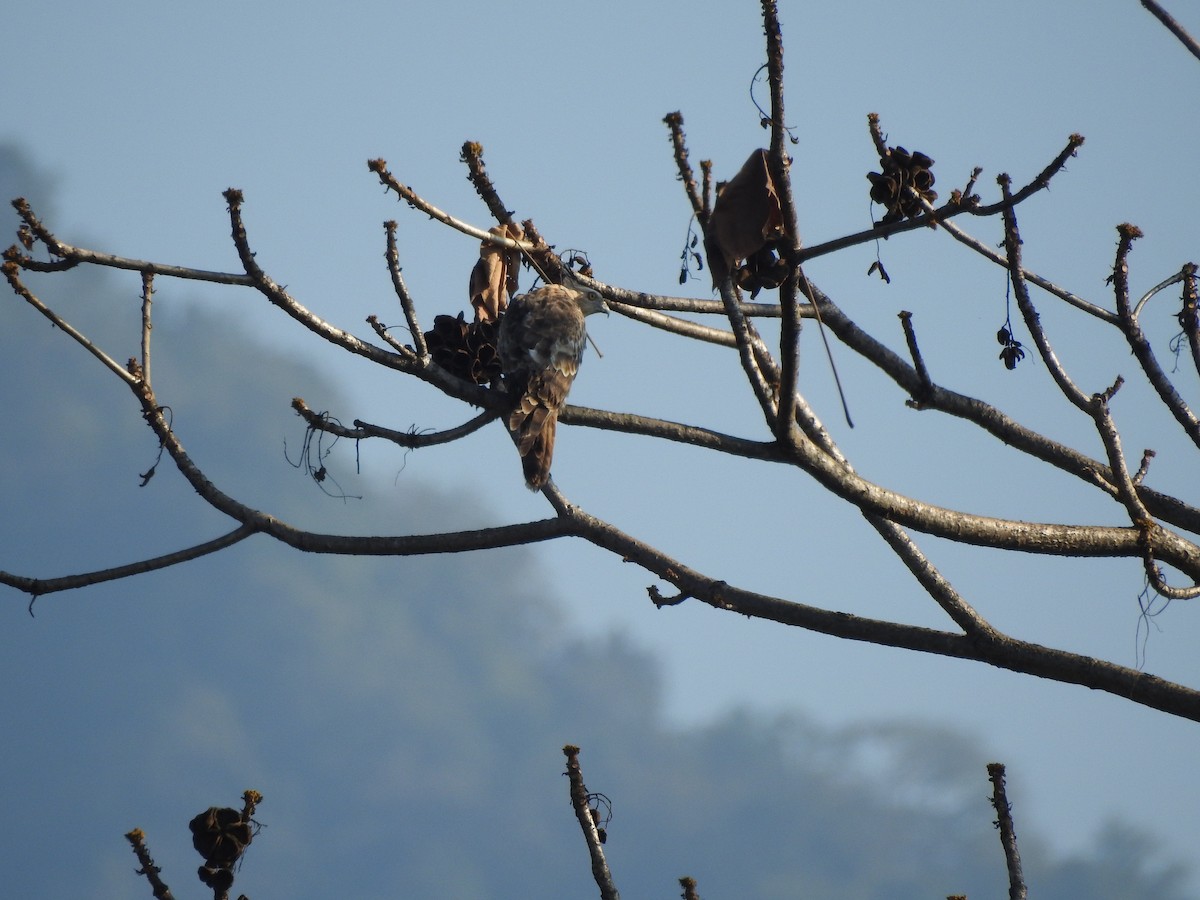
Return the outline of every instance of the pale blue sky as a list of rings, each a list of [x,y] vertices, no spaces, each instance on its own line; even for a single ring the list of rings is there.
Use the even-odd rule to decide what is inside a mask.
[[[399,219],[402,265],[424,320],[467,307],[466,279],[478,248],[385,196],[364,163],[377,156],[434,204],[480,225],[489,225],[456,157],[464,139],[479,140],[502,198],[558,246],[586,248],[602,280],[673,294],[688,215],[661,116],[682,110],[694,162],[710,157],[725,178],[765,139],[746,91],[763,54],[758,4],[571,3],[457,4],[450,19],[441,4],[212,3],[173,10],[152,2],[21,4],[8,11],[2,72],[10,97],[0,139],[16,140],[59,182],[53,226],[67,240],[126,255],[217,269],[236,269],[221,190],[239,186],[258,262],[318,314],[365,337],[368,313],[399,322],[383,262],[382,219]],[[1027,181],[1078,131],[1088,142],[1051,189],[1020,208],[1027,265],[1103,305],[1118,223],[1132,220],[1147,233],[1131,257],[1133,289],[1144,291],[1198,255],[1194,225],[1197,63],[1134,0],[805,4],[783,0],[789,120],[797,127],[795,186],[805,238],[812,243],[869,225],[866,171],[876,165],[864,118],[878,111],[892,141],[931,154],[943,195],[982,165],[981,194],[991,199],[998,170]],[[565,543],[536,550],[583,632],[616,628],[653,650],[668,671],[669,713],[680,722],[704,720],[738,703],[769,711],[794,709],[838,725],[876,717],[931,720],[981,734],[992,757],[1006,761],[1036,828],[1074,847],[1110,812],[1147,826],[1183,853],[1200,834],[1194,726],[1115,699],[973,665],[858,645],[722,615],[695,603],[657,612],[644,596],[649,576],[586,546]],[[570,499],[718,578],[835,609],[947,625],[856,513],[831,501],[803,476],[619,436],[563,429],[554,474]],[[879,248],[893,284],[865,277],[871,246],[814,262],[807,274],[865,327],[899,349],[898,310],[912,310],[933,376],[1098,455],[1087,425],[1065,407],[1037,361],[1005,373],[992,335],[1004,319],[1004,275],[939,234],[906,233]],[[963,426],[904,408],[904,397],[842,350],[835,350],[858,428],[842,426],[815,333],[805,331],[802,388],[860,471],[874,480],[951,506],[1028,519],[1120,522],[1118,508],[991,445]],[[1138,566],[1009,556],[922,542],[972,603],[1013,635],[1136,665]],[[692,349],[614,317],[592,328],[605,358],[588,358],[572,397],[580,404],[655,414],[760,437],[764,432],[731,353]],[[330,371],[354,406],[333,413],[397,427],[448,427],[468,414],[424,388],[320,348],[250,291],[162,284],[158,309],[197,302],[227,312],[264,339]],[[461,446],[409,455],[395,490],[410,480],[469,488],[496,522],[545,516],[543,501],[525,492],[504,434],[490,427]],[[1194,460],[1139,385],[1129,385],[1113,406],[1129,452],[1159,450],[1151,477],[1195,502]],[[1085,389],[1098,390],[1134,367],[1119,341],[1039,297],[1052,340]],[[1194,608],[1176,603],[1153,627],[1145,650],[1149,672],[1200,685]],[[394,478],[401,454],[364,446],[364,469]],[[1160,349],[1172,334],[1173,299],[1146,315]],[[997,222],[964,223],[988,243],[1001,239]],[[505,480],[479,470],[478,459],[494,453]],[[1200,18],[1177,2],[1183,23],[1200,33]],[[353,482],[350,450],[334,472]],[[704,279],[685,290],[708,297]]]

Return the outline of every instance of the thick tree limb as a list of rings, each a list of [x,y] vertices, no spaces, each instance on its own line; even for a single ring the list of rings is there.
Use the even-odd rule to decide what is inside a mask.
[[[654,573],[677,588],[684,597],[695,598],[715,608],[843,638],[946,656],[976,660],[1001,668],[1104,691],[1177,716],[1200,722],[1200,692],[1127,667],[1003,636],[990,639],[859,617],[748,591],[704,575],[663,554],[655,548],[576,508],[572,514],[586,539]]]
[[[787,275],[779,288],[779,301],[782,312],[779,352],[780,369],[774,425],[778,440],[785,442],[794,441],[794,435],[798,385],[800,317],[799,312],[799,286],[803,275],[798,257],[801,247],[797,213],[791,189],[790,167],[791,161],[787,153],[783,81],[783,44],[776,0],[762,0],[770,101],[770,122],[771,138],[767,163],[778,201],[784,229],[784,247],[782,253],[788,265]]]

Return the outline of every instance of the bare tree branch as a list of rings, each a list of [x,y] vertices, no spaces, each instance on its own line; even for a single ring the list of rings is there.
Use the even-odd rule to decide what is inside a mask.
[[[151,384],[150,369],[151,356],[150,351],[152,323],[151,317],[154,273],[142,272],[142,318],[141,351],[142,358],[140,363],[141,377],[147,384]]]
[[[1200,722],[1200,692],[1137,670],[1004,636],[992,640],[855,616],[757,593],[708,577],[577,508],[571,514],[582,535],[589,541],[643,567],[676,587],[683,598],[695,598],[715,608],[848,639],[953,657],[978,660],[997,667],[1113,693],[1137,703]]]
[[[1085,411],[1089,409],[1089,397],[1074,384],[1057,358],[1040,323],[1040,319],[1034,307],[1022,274],[1021,257],[1021,240],[1016,220],[1015,212],[1010,205],[1002,210],[1005,232],[1005,246],[1008,259],[1011,284],[1026,326],[1033,337],[1042,359],[1053,379],[1066,399],[1079,409]],[[997,180],[1006,199],[1009,198],[1010,183],[1007,174],[1001,174]]]
[[[1186,263],[1182,271],[1184,286],[1181,309],[1177,316],[1181,328],[1188,341],[1195,370],[1200,376],[1200,290],[1198,290],[1197,267],[1196,263]]]
[[[219,284],[251,286],[252,282],[247,276],[158,263],[126,258],[96,251],[75,247],[60,240],[47,229],[34,214],[28,203],[22,198],[16,198],[12,204],[22,219],[45,245],[51,254],[73,264],[88,263],[107,267],[191,280],[199,280]]]
[[[145,842],[145,833],[140,829],[136,828],[124,835],[131,845],[141,867],[138,872],[146,877],[152,888],[152,895],[158,900],[175,900],[167,884],[158,876],[162,869],[154,863]]]
[[[469,179],[497,222],[501,224],[510,224],[514,221],[512,213],[501,200],[486,170],[483,159],[483,148],[479,143],[468,141],[462,145],[460,159],[467,165],[469,172]]]
[[[871,229],[809,246],[798,251],[798,261],[802,263],[811,259],[864,243],[870,243],[896,234],[942,224],[950,218],[965,214],[976,216],[992,216],[1002,211],[1005,206],[1019,204],[1036,193],[1047,188],[1052,177],[1064,167],[1067,160],[1075,155],[1084,142],[1083,136],[1072,133],[1066,146],[1051,163],[1030,182],[1012,195],[1011,199],[987,206],[980,206],[968,202],[964,199],[950,202],[936,209],[931,208],[923,215],[886,224],[878,224]]]
[[[1187,50],[1200,60],[1200,44],[1158,3],[1153,0],[1141,0],[1141,5],[1154,15],[1171,33],[1175,35]]]
[[[3,264],[3,272],[13,290],[35,309],[94,356],[111,372],[129,384],[135,384],[139,378],[128,371],[89,339],[49,308],[27,288],[19,278],[19,265],[11,260]]]
[[[825,306],[826,322],[842,341],[870,360],[912,396],[911,407],[923,410],[938,410],[974,423],[1009,446],[1072,474],[1115,497],[1116,490],[1113,478],[1105,464],[1021,425],[989,404],[934,384],[925,384],[914,367],[908,364],[892,351],[854,324],[831,300]],[[1154,516],[1193,533],[1200,534],[1200,509],[1189,505],[1176,498],[1140,485],[1137,492]]]
[[[683,117],[679,111],[667,114],[663,120],[669,128],[679,180],[683,183],[686,194],[692,206],[693,212],[702,229],[706,228],[708,218],[707,207],[696,182],[694,172],[689,162],[685,136],[683,130]]]
[[[1128,279],[1128,255],[1132,247],[1132,242],[1142,236],[1142,232],[1136,226],[1126,223],[1118,227],[1119,236],[1117,256],[1112,277],[1117,309],[1121,322],[1120,327],[1143,371],[1164,404],[1194,444],[1200,449],[1200,421],[1189,407],[1160,366],[1131,306]]]
[[[1011,806],[1007,798],[1005,782],[1005,767],[999,763],[992,763],[987,766],[989,778],[993,785],[993,796],[991,801],[997,815],[996,825],[999,831],[1007,865],[1009,880],[1009,900],[1025,900],[1027,893],[1011,812]]]
[[[310,428],[339,437],[356,440],[378,437],[410,449],[417,449],[449,443],[468,436],[499,417],[497,411],[487,410],[457,427],[437,432],[418,431],[415,427],[403,432],[354,419],[353,428],[348,428],[322,414],[316,413],[300,398],[293,398],[292,407],[305,421]]]
[[[737,347],[736,337],[732,332],[696,323],[689,320],[663,314],[654,310],[613,302],[609,302],[610,309],[624,316],[670,333],[693,339],[728,347]]]
[[[47,579],[30,578],[0,571],[0,582],[37,597],[56,592],[80,588],[120,579],[174,566],[227,548],[255,534],[255,529],[247,525],[241,525],[228,533],[215,539],[171,553],[129,564],[81,574]]]
[[[396,239],[397,221],[389,220],[384,223],[386,238],[386,248],[385,255],[394,290],[401,305],[417,357],[424,358],[429,354],[424,335],[417,318],[413,301],[402,276]],[[394,342],[392,346],[400,349]]]
[[[563,752],[567,759],[567,771],[570,799],[580,825],[589,853],[593,877],[599,889],[602,900],[619,900],[619,893],[614,883],[611,871],[606,860],[596,821],[589,802],[590,795],[583,780],[579,759],[580,748],[572,745],[568,745],[563,747]]]
[[[439,221],[477,240],[514,250],[536,251],[538,247],[536,243],[528,241],[520,241],[510,238],[492,234],[485,229],[478,228],[454,217],[429,203],[418,195],[412,189],[396,180],[387,169],[386,161],[379,159],[368,161],[368,168],[377,175],[384,186],[395,192],[411,206]]]
[[[783,45],[776,0],[762,0],[763,19],[767,42],[766,54],[770,92],[770,122],[771,138],[768,159],[768,166],[783,220],[783,252],[788,274],[779,288],[779,299],[782,315],[779,349],[780,359],[780,374],[774,423],[778,439],[787,442],[794,440],[792,433],[795,426],[797,382],[799,366],[799,344],[800,318],[798,308],[799,283],[803,276],[798,259],[801,245],[797,214],[792,194],[789,171],[791,161],[786,151],[786,135],[783,82]]]
[[[1020,274],[1025,281],[1033,284],[1068,303],[1072,306],[1110,324],[1117,324],[1116,314],[1088,301],[1057,285],[1040,275],[1023,268]],[[939,225],[953,238],[986,258],[1007,269],[1009,264],[1007,258],[965,232],[954,223],[939,220]]]

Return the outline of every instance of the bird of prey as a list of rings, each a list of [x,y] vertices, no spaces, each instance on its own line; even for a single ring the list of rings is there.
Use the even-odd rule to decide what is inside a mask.
[[[578,370],[586,343],[585,316],[598,312],[610,313],[601,295],[593,290],[549,284],[513,299],[501,319],[498,346],[507,389],[515,401],[507,420],[507,425],[518,447],[527,487],[538,491],[548,482],[554,446],[557,419]]]

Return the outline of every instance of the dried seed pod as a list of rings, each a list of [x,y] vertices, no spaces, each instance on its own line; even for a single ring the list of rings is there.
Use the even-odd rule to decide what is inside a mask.
[[[885,224],[920,215],[924,212],[924,202],[935,203],[938,195],[932,188],[936,178],[931,170],[934,160],[920,151],[909,152],[905,148],[898,146],[889,149],[886,155],[880,159],[881,172],[868,172],[867,177],[871,183],[870,200],[883,206],[886,210],[881,222]]]
[[[457,377],[479,384],[489,384],[499,378],[501,370],[497,348],[498,323],[488,321],[466,322],[464,313],[460,312],[457,317],[442,315],[435,317],[433,329],[425,333],[426,343],[433,361],[439,366]]]

